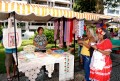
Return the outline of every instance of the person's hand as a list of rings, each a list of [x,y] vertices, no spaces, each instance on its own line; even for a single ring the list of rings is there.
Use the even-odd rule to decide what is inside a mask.
[[[43,46],[39,46],[40,49],[44,47]]]
[[[94,45],[90,46],[96,50],[97,49],[96,45]]]
[[[83,44],[83,41],[79,40],[78,43],[79,44]]]

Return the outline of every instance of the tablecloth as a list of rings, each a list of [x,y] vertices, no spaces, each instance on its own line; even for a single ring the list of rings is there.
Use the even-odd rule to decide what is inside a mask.
[[[40,57],[39,57],[33,54],[28,54],[27,52],[27,54],[23,51],[22,51],[18,53],[18,67],[19,71],[23,72],[24,74],[25,72],[25,76],[28,77],[29,80],[31,81],[35,81],[35,80],[37,77],[37,75],[40,71],[41,67],[45,65],[46,69],[48,72],[48,77],[52,77],[52,74],[54,70],[54,65],[55,63],[59,63],[59,81],[64,81],[72,79],[74,79],[74,56],[66,52],[65,51],[62,55],[61,53],[61,57],[57,57],[57,58],[51,55],[44,53],[47,55]],[[16,56],[17,55],[13,54],[15,60],[16,62]]]

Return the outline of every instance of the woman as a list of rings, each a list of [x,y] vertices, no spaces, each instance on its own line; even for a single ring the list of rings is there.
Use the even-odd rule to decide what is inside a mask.
[[[42,52],[46,52],[47,39],[45,35],[43,33],[44,29],[41,27],[40,27],[37,29],[38,35],[36,35],[33,41],[33,43],[36,47],[35,51],[38,52],[38,51]]]
[[[95,50],[93,53],[92,60],[91,58],[90,71],[90,79],[93,81],[110,81],[110,75],[112,67],[112,62],[110,58],[111,48],[112,50],[112,45],[111,41],[107,38],[107,31],[104,29],[100,28],[99,27],[96,31],[98,37],[98,41],[96,45],[92,45],[92,46]]]
[[[35,37],[33,41],[33,44],[36,46],[35,51],[36,52],[46,52],[47,39],[45,35],[43,34],[44,30],[42,27],[38,27],[37,31],[38,33]],[[41,72],[38,74],[41,75],[40,78],[42,81],[44,81],[45,77],[45,75],[44,75],[46,71],[45,67],[44,65],[41,69]]]
[[[83,61],[83,65],[85,72],[85,79],[86,81],[90,81],[89,78],[90,70],[89,63],[90,65],[91,56],[90,58],[90,53],[89,48],[90,50],[90,44],[91,42],[95,42],[95,38],[93,37],[95,37],[94,32],[92,28],[88,28],[86,31],[87,37],[84,38],[84,40],[79,40],[78,43],[79,44],[81,45],[82,43],[83,48],[82,46],[81,52]]]

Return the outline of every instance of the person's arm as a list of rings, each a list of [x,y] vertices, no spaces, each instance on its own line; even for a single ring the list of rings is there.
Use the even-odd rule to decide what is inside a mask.
[[[84,41],[83,40],[82,44],[89,49],[90,47],[90,45]]]
[[[96,42],[94,38],[89,39],[89,41],[87,44],[85,41],[81,41],[83,45],[89,49],[91,47],[90,44],[92,42]]]
[[[80,40],[78,42],[79,45],[83,46],[83,45],[87,47],[88,48],[90,48],[90,44],[89,46],[88,43],[84,42],[86,41]]]
[[[91,46],[96,50],[100,52],[105,55],[108,55],[112,52],[109,50],[105,50],[107,51],[99,49],[96,47],[96,45]]]
[[[37,47],[39,47],[39,46],[33,39],[33,45]]]
[[[111,53],[111,51],[104,51],[100,49],[97,49],[97,51],[98,51],[105,55],[110,55]]]

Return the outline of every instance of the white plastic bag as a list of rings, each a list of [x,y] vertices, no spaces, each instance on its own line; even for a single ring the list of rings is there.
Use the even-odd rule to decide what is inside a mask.
[[[14,48],[15,48],[15,41],[14,28],[12,25],[12,21],[13,19],[11,16],[8,20],[8,28],[4,28],[3,31],[3,43],[4,47],[9,49]],[[20,47],[22,42],[21,35],[21,28],[17,28],[17,24],[15,24],[16,26],[16,37],[17,47]]]

